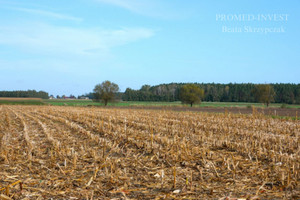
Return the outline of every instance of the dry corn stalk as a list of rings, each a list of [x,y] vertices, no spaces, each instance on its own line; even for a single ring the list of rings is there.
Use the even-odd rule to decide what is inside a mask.
[[[32,106],[0,106],[0,135],[1,143],[0,172],[1,187],[5,189],[0,192],[9,198],[23,199],[27,194],[33,198],[79,199],[90,198],[98,199],[113,198],[142,199],[169,198],[180,199],[218,199],[232,192],[226,199],[248,199],[269,198],[278,199],[284,195],[288,198],[298,198],[299,194],[299,134],[300,126],[299,121],[276,119],[269,118],[258,113],[253,108],[253,115],[246,115],[181,112],[150,110],[91,108]],[[21,179],[24,184],[21,194],[19,187],[10,185]]]

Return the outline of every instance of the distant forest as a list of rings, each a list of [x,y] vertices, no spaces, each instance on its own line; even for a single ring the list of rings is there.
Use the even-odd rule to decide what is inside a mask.
[[[204,90],[205,96],[203,101],[218,102],[258,102],[254,94],[255,84],[249,83],[238,84],[236,83],[223,84],[209,83],[194,83]],[[154,86],[146,85],[142,86],[140,90],[134,90],[129,88],[128,87],[124,93],[118,95],[122,100],[127,101],[180,101],[180,88],[186,83],[172,83],[168,84],[162,84]],[[275,92],[274,103],[294,104],[300,104],[300,84],[270,84],[273,88]]]
[[[235,83],[224,84],[210,83],[194,83],[204,90],[205,96],[203,101],[218,102],[259,102],[254,93],[256,84],[250,83],[245,83],[241,84]],[[180,101],[180,89],[186,83],[171,83],[169,84],[162,84],[154,86],[144,85],[138,90],[127,88],[124,93],[120,92],[117,95],[117,99],[125,101],[165,101],[169,102],[176,101]],[[273,88],[275,92],[274,103],[292,104],[300,104],[300,84],[270,84]],[[42,91],[29,90],[27,91],[0,91],[0,97],[29,97],[47,99],[49,98],[49,93]],[[89,93],[82,96],[87,96],[91,99],[93,99],[93,93]]]
[[[13,97],[30,98],[28,97],[33,98],[37,98],[48,99],[49,97],[48,93],[43,91],[38,91],[38,92],[34,90],[30,90],[24,91],[18,90],[20,91],[0,91],[0,97]]]

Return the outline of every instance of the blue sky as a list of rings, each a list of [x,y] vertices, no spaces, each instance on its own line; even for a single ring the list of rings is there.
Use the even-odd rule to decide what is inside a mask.
[[[30,89],[43,90],[55,95],[69,94],[78,95],[92,91],[95,85],[105,80],[109,80],[117,83],[123,92],[127,87],[138,89],[144,84],[153,85],[163,83],[177,82],[258,83],[300,83],[300,50],[300,12],[300,1],[296,0],[279,1],[243,0],[215,0],[211,1],[193,0],[186,1],[180,0],[55,0],[48,1],[40,0],[0,0],[0,90],[25,90]]]

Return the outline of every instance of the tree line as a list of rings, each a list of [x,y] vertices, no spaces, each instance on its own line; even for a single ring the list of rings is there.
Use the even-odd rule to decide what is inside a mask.
[[[18,90],[16,91],[0,91],[0,97],[4,97],[23,98],[38,98],[47,99],[49,98],[49,94],[48,93],[43,91],[28,90],[26,91]]]
[[[223,102],[265,102],[267,105],[272,102],[287,104],[300,104],[300,84],[264,84],[242,83],[243,84],[235,83],[224,84],[212,83],[196,83],[192,84],[182,83],[178,83],[162,84],[153,86],[147,85],[143,85],[138,91],[128,87],[124,93],[120,92],[117,84],[105,81],[101,84],[96,85],[93,92],[85,95],[92,99],[98,101],[102,100],[106,104],[113,99],[117,99],[125,101],[165,101],[169,102],[176,101],[188,102],[192,104],[198,101]],[[49,98],[48,92],[31,90],[23,91],[19,90],[17,91],[0,91],[0,97],[21,97],[25,98],[27,97],[47,99]],[[202,90],[200,90],[190,85],[196,86]],[[187,96],[189,100],[186,100]],[[192,101],[189,99],[195,99]]]
[[[281,83],[277,84],[264,84],[242,83],[243,84],[235,83],[224,84],[212,83],[193,83],[204,90],[203,101],[218,102],[261,102],[262,95],[257,94],[259,93],[257,92],[264,88],[258,89],[260,85],[269,85],[273,92],[272,97],[272,102],[278,103],[291,104],[300,104],[300,84],[285,84]],[[169,84],[162,84],[154,86],[144,85],[138,90],[127,88],[125,92],[121,95],[121,99],[125,101],[180,101],[181,99],[180,93],[181,89],[187,83],[171,83]]]

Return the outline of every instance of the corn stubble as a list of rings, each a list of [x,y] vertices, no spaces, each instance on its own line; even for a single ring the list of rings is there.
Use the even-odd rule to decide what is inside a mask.
[[[253,115],[221,114],[123,109],[86,108],[43,106],[0,106],[0,195],[0,199],[158,199],[262,199],[300,199],[299,176],[300,160],[299,144],[300,122],[295,120],[274,119],[259,114],[253,111]]]

